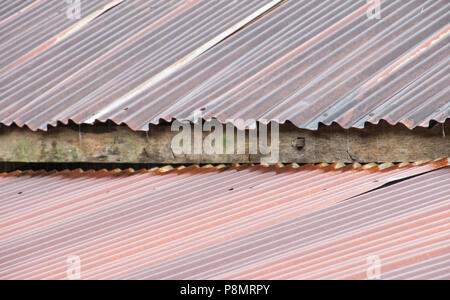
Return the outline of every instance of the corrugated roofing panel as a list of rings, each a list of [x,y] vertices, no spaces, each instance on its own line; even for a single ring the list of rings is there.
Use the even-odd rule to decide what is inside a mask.
[[[216,118],[224,122],[228,119],[246,119],[290,121],[300,128],[316,129],[320,123],[329,124],[336,122],[345,127],[363,127],[366,122],[377,123],[383,119],[393,124],[400,122],[409,127],[428,126],[430,120],[444,122],[450,114],[448,65],[449,61],[450,3],[444,0],[381,1],[381,19],[368,18],[366,11],[374,5],[365,0],[355,1],[148,1],[144,3],[136,0],[124,2],[107,11],[68,37],[5,73],[0,80],[0,122],[7,125],[14,123],[34,129],[45,129],[60,122],[91,123],[110,119],[117,123],[125,123],[135,130],[147,130],[149,123],[158,124],[161,120],[190,119],[195,111],[202,110],[206,119]],[[7,42],[2,45],[7,48],[1,55],[2,63],[8,65],[15,60],[4,53],[19,56],[65,28],[66,20],[52,20],[62,14],[46,16],[43,3],[27,11],[24,17],[37,23],[21,34],[24,38],[16,47]],[[40,35],[34,31],[48,24],[52,25]],[[37,36],[36,45],[26,39]],[[6,23],[4,31],[13,33]],[[17,41],[17,33],[11,41]]]
[[[38,5],[39,1],[29,0],[25,0],[21,1],[14,1],[4,2],[0,4],[0,16],[3,23],[5,23],[13,18],[18,16],[19,15],[32,8],[34,3],[34,5]]]
[[[70,119],[89,118],[99,110],[106,106],[113,105],[117,98],[145,84],[149,79],[166,73],[168,68],[174,65],[180,65],[212,47],[218,42],[234,32],[254,18],[277,4],[281,0],[216,1],[200,0],[180,1],[127,1],[123,2],[86,24],[83,28],[60,40],[60,34],[50,30],[42,39],[46,41],[48,35],[59,41],[32,58],[0,70],[3,76],[0,80],[1,93],[0,110],[0,122],[9,125],[14,122],[20,126],[27,125],[34,129],[38,128],[45,129],[49,123],[54,125],[58,121],[66,122]],[[42,30],[51,19],[45,17],[45,9],[42,13],[37,7],[28,13],[33,15],[37,14],[35,22],[37,30]],[[14,61],[2,51],[2,59],[8,63]],[[57,16],[63,20],[67,19],[64,11]],[[20,34],[13,32],[12,44]],[[5,32],[11,32],[10,28],[4,28]],[[3,46],[7,47],[10,43],[6,42]],[[51,8],[58,11],[58,7]],[[16,52],[12,47],[11,52]]]
[[[419,176],[393,186],[355,197],[391,181],[431,171],[450,164],[449,159],[433,162],[420,164],[349,166],[336,165],[267,167],[262,166],[202,167],[194,166],[172,170],[165,168],[152,171],[108,171],[16,172],[0,176],[1,201],[0,220],[0,278],[66,278],[67,257],[77,255],[81,261],[82,279],[97,278],[217,278],[302,277],[361,278],[366,255],[380,255],[385,273],[448,254],[449,180],[449,168]]]
[[[446,1],[387,1],[382,3],[381,20],[367,18],[366,11],[371,6],[364,1],[289,1],[266,16],[228,39],[211,51],[200,57],[183,70],[106,114],[96,116],[102,120],[110,119],[127,123],[133,128],[145,129],[149,120],[156,124],[163,118],[168,121],[174,118],[189,119],[196,110],[202,109],[206,119],[217,118],[223,122],[240,118],[245,119],[290,121],[300,128],[317,129],[319,123],[330,124],[335,121],[344,127],[363,127],[365,122],[378,123],[382,118],[393,124],[400,122],[411,128],[418,126],[426,126],[433,119],[443,123],[450,115],[450,79],[448,75],[450,26],[450,3]]]
[[[62,40],[67,38],[72,34],[86,26],[91,20],[123,1],[123,0],[78,1],[80,6],[79,15],[77,13],[76,6],[71,5],[66,1],[34,0],[36,1],[4,1],[0,6],[1,13],[0,26],[0,75],[4,75],[6,72],[18,67],[32,58],[45,51]]]

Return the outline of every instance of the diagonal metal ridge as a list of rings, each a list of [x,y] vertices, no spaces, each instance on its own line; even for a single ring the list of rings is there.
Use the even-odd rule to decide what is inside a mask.
[[[212,39],[202,45],[176,62],[157,74],[127,93],[86,120],[83,123],[93,124],[96,120],[101,118],[135,96],[148,89],[169,76],[179,70],[202,54],[244,27],[266,13],[287,0],[273,0],[257,10],[242,20],[235,24]]]
[[[57,35],[46,41],[35,48],[19,59],[8,66],[4,69],[0,71],[0,76],[2,76],[11,70],[22,64],[26,62],[40,53],[55,45],[65,39],[77,32],[83,28],[93,20],[100,16],[107,11],[123,2],[125,0],[114,0],[109,2],[99,9],[93,12],[87,16],[81,19],[77,22]],[[30,5],[29,10],[35,6],[41,2],[39,0],[34,4]],[[8,21],[9,18],[1,23],[0,22],[0,26],[4,22]],[[19,14],[23,14],[23,11],[20,11]],[[14,15],[10,17],[16,17]]]

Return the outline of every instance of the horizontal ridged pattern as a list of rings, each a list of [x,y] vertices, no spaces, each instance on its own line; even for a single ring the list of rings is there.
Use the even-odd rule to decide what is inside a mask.
[[[329,124],[336,122],[343,127],[364,127],[366,122],[377,123],[382,119],[392,124],[401,122],[409,128],[429,125],[430,120],[445,122],[450,113],[448,65],[449,61],[450,3],[444,0],[381,1],[381,19],[368,19],[366,12],[373,5],[364,1],[202,1],[126,1],[106,12],[75,33],[19,66],[9,70],[0,80],[0,122],[44,130],[61,122],[92,123],[96,120],[125,123],[135,130],[148,130],[149,123],[157,124],[164,120],[191,120],[194,111],[203,110],[205,119],[216,118],[222,122],[239,119],[275,120],[281,123],[289,121],[301,128],[316,129],[320,123]],[[57,23],[41,16],[36,26]],[[27,51],[27,47],[10,47],[11,53]],[[26,13],[32,16],[43,13],[38,7]],[[1,51],[2,61],[11,59]],[[44,34],[54,35],[50,27]],[[223,33],[223,41],[214,40]]]
[[[449,165],[449,158],[429,163],[368,165],[363,166],[338,164],[272,166],[194,166],[174,168],[166,167],[147,171],[119,170],[110,171],[14,172],[0,175],[0,279],[65,279],[68,256],[75,255],[81,258],[81,275],[83,279],[137,278],[142,279],[183,278],[293,278],[302,277],[359,278],[366,264],[359,259],[368,253],[379,255],[383,262],[383,271],[390,272],[417,263],[448,254],[448,220],[449,168],[432,171]],[[383,189],[365,193],[386,183],[427,172],[427,173]],[[424,270],[443,261],[430,260],[430,264],[420,265]],[[321,265],[321,258],[331,261]],[[336,249],[331,256],[327,249]]]

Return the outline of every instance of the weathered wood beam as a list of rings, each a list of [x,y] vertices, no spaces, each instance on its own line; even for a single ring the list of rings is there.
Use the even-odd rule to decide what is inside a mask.
[[[46,132],[33,132],[25,128],[5,127],[0,129],[0,162],[47,162],[82,163],[140,163],[163,164],[216,163],[259,163],[261,155],[240,154],[220,155],[195,154],[189,155],[175,155],[171,149],[171,139],[179,132],[172,132],[169,126],[151,126],[149,132],[135,132],[124,126],[92,126],[84,125],[79,127],[63,126],[51,128]],[[294,162],[299,163],[340,162],[410,162],[450,156],[450,139],[445,136],[445,132],[450,133],[450,121],[445,124],[438,124],[432,128],[417,128],[411,131],[402,125],[391,126],[386,123],[375,125],[368,125],[363,129],[355,129],[345,130],[336,125],[320,128],[316,131],[302,130],[290,124],[280,125],[280,162],[287,163]]]

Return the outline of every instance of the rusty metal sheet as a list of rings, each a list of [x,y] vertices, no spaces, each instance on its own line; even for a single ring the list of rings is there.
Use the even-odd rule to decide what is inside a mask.
[[[445,267],[449,235],[448,220],[450,159],[444,159],[427,163],[370,165],[361,166],[356,164],[265,166],[196,166],[142,170],[85,171],[81,170],[55,172],[31,171],[0,174],[0,279],[64,279],[67,275],[67,257],[80,258],[82,279],[141,278],[198,278],[202,279],[219,278],[362,278],[365,273],[367,255],[378,255],[382,262],[382,271],[393,276],[407,275],[410,269],[401,274],[392,273],[408,266],[423,263],[416,271],[423,269],[428,272],[413,275],[449,276],[442,268],[426,269],[440,263]],[[372,192],[367,192],[386,183],[420,174],[424,174]]]
[[[216,118],[221,121],[241,119],[275,120],[281,123],[289,121],[301,128],[317,129],[320,124],[338,123],[343,127],[364,127],[366,122],[377,123],[382,119],[392,124],[401,122],[408,127],[428,126],[431,120],[444,122],[450,115],[449,75],[450,3],[444,0],[381,1],[380,19],[368,17],[367,12],[373,5],[365,0],[352,1],[143,1],[134,0],[121,3],[99,15],[56,44],[36,52],[30,51],[51,37],[55,37],[70,24],[59,14],[45,14],[48,1],[33,1],[23,15],[9,22],[16,9],[6,5],[6,19],[0,22],[2,37],[0,92],[0,123],[46,130],[48,125],[56,126],[58,122],[90,123],[111,120],[118,124],[125,123],[135,130],[148,130],[148,125],[176,119],[190,120],[195,111],[202,110],[205,119]],[[7,27],[12,23],[25,24],[28,20],[34,25],[23,32]],[[24,55],[28,59],[14,66],[15,59]]]
[[[154,124],[163,119],[169,122],[172,118],[189,119],[196,110],[202,110],[205,118],[216,118],[221,121],[243,119],[290,121],[300,128],[316,129],[320,123],[329,124],[336,121],[343,127],[363,127],[366,122],[377,123],[383,119],[392,124],[400,122],[411,128],[418,126],[428,126],[430,120],[444,122],[450,114],[448,63],[449,63],[450,4],[446,1],[383,1],[380,20],[366,18],[367,1],[289,1],[266,16],[220,44],[216,49],[200,57],[181,72],[136,97],[100,118],[123,122],[136,129],[145,129],[149,120]],[[142,114],[143,110],[150,113]]]
[[[64,10],[59,13],[65,2],[59,5],[52,6],[54,1],[48,1],[31,9],[21,18],[14,20],[23,27],[30,21],[32,25],[29,35],[22,37],[19,28],[15,29],[14,24],[5,24],[1,27],[5,34],[4,50],[1,54],[2,65],[0,71],[0,122],[7,125],[14,123],[20,126],[26,125],[33,129],[39,128],[43,129],[60,121],[65,123],[70,119],[76,120],[90,118],[96,111],[113,104],[117,98],[147,84],[149,79],[165,74],[170,66],[181,66],[227,37],[258,16],[277,4],[281,0],[215,1],[201,0],[183,1],[121,1],[110,1],[117,5],[97,15],[90,14],[73,24],[67,20]],[[80,7],[82,11],[88,13],[91,5],[100,1],[90,1]],[[47,29],[47,23],[55,24]],[[32,39],[35,34],[39,39]],[[18,47],[10,47],[16,43]]]
[[[91,1],[83,0],[79,1],[80,11],[76,10],[78,6],[73,6],[64,1],[35,0],[33,1],[4,1],[0,6],[1,17],[0,22],[0,75],[3,75],[12,70],[18,68],[34,57],[60,42],[79,30],[88,25],[89,22],[109,9],[122,2],[124,0],[109,0]]]

